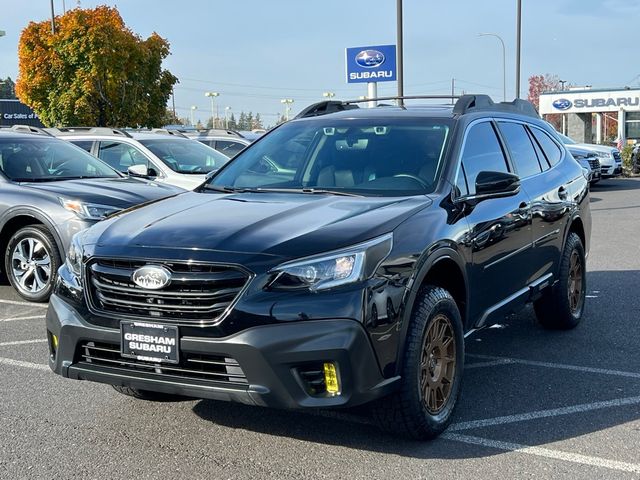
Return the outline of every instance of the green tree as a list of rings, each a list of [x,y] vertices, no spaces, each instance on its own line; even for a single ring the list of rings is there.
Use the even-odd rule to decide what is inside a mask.
[[[238,128],[238,127],[234,114],[232,113],[230,117],[229,116],[228,129],[234,130],[237,130]]]
[[[152,127],[161,126],[166,112],[166,105],[177,78],[162,67],[162,62],[169,54],[169,43],[154,32],[146,41],[126,27],[116,8],[101,6],[94,9],[76,8],[56,18],[57,31],[51,34],[49,21],[31,22],[22,32],[18,48],[19,74],[16,90],[19,99],[37,113],[45,125],[145,126]]]
[[[238,120],[237,129],[242,130],[246,130],[247,118],[246,114],[242,111],[241,112]]]
[[[264,127],[259,113],[256,113],[255,119],[254,120],[252,129],[263,129]]]
[[[7,77],[6,79],[0,79],[0,99],[16,99],[15,88],[15,84],[11,78]]]

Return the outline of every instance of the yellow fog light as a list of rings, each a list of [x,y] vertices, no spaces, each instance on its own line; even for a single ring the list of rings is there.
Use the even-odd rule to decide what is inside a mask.
[[[327,394],[328,393],[331,395],[340,395],[340,388],[339,381],[335,364],[326,362],[328,363],[324,363],[324,377]]]
[[[52,339],[52,345],[55,351],[58,347],[58,337],[55,335],[53,334],[51,335]]]

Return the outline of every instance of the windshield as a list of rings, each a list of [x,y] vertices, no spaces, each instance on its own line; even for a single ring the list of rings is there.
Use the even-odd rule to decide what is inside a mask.
[[[429,193],[434,190],[441,170],[452,121],[447,119],[387,119],[337,120],[329,118],[288,122],[238,154],[231,163],[209,181],[204,189],[213,190],[234,190],[327,192],[362,195],[397,196]]]
[[[228,157],[212,148],[194,140],[166,138],[158,138],[160,139],[140,140],[140,143],[147,148],[173,171],[184,174],[205,174],[218,169],[229,161]]]
[[[0,169],[10,180],[20,182],[38,181],[42,182],[84,178],[94,178],[121,177],[118,173],[106,164],[79,148],[65,141],[53,138],[41,138],[33,136],[24,137],[0,139]]]

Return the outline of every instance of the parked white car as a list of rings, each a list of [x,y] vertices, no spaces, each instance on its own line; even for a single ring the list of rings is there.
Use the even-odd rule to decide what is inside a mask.
[[[45,129],[55,136],[71,142],[104,161],[120,172],[134,176],[146,178],[191,190],[203,183],[207,174],[216,170],[229,161],[229,157],[202,143],[196,142],[177,132],[160,129],[141,131],[130,131],[99,127],[69,127]]]
[[[574,145],[577,147],[591,151],[595,153],[600,163],[602,178],[606,178],[618,176],[622,174],[622,161],[620,152],[617,148],[604,145],[600,145],[576,142],[569,137],[558,133],[559,136],[565,145]]]

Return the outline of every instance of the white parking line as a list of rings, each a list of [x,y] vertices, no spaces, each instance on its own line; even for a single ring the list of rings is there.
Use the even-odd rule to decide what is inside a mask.
[[[21,345],[39,343],[47,342],[47,340],[45,339],[37,339],[33,340],[28,340],[16,341],[6,342],[0,343],[0,347],[7,346]]]
[[[25,320],[44,319],[46,315],[33,315],[31,316],[15,317],[3,319],[0,319],[0,322],[7,322]]]
[[[13,366],[22,367],[40,370],[50,370],[48,366],[44,364],[37,364],[35,363],[16,360],[13,359],[0,357],[0,365],[6,365]]]
[[[6,300],[0,299],[0,303],[14,305],[19,305],[32,307],[37,308],[48,308],[48,304],[42,304],[27,302],[18,301]]]
[[[455,423],[448,428],[448,431],[458,431],[484,427],[508,424],[544,418],[554,417],[586,412],[607,408],[617,407],[640,404],[640,396],[635,396],[585,404],[581,404],[553,409],[543,410],[479,420]]]
[[[536,361],[505,357],[474,354],[466,354],[467,357],[472,358],[484,359],[494,361],[503,360],[507,360],[509,361],[501,364],[519,364],[533,366],[570,370],[588,373],[594,373],[606,375],[626,377],[640,379],[640,373],[607,369],[604,369],[589,367],[547,362]]]
[[[506,451],[520,453],[553,459],[561,460],[574,463],[634,473],[640,473],[640,464],[631,463],[616,461],[598,457],[594,457],[573,453],[558,451],[546,448],[493,440],[473,436],[451,433],[444,433],[441,438],[459,442],[491,448]]]
[[[482,368],[495,366],[502,365],[512,364],[514,363],[510,358],[501,359],[490,361],[465,364],[464,368],[465,370],[477,368]]]

